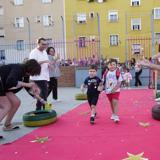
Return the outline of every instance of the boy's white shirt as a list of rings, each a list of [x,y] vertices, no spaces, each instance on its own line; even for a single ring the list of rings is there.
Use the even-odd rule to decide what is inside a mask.
[[[106,94],[110,94],[112,90],[117,84],[118,82],[122,82],[123,79],[122,78],[121,73],[120,75],[118,79],[118,81],[116,75],[116,70],[113,71],[108,71],[106,76],[105,89]],[[114,92],[120,92],[120,88],[119,88]]]

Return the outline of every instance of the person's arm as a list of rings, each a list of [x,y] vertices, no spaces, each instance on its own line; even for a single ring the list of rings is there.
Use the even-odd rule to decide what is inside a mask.
[[[148,68],[160,71],[160,65],[157,65],[149,62],[149,61],[144,60],[139,62],[138,61],[138,65],[148,67]]]
[[[118,90],[120,88],[122,80],[123,80],[121,73],[117,81],[117,83],[113,89],[111,91],[111,93],[117,92],[115,91]]]
[[[121,81],[118,81],[116,85],[111,91],[112,93],[116,92],[116,90],[120,88],[121,84]]]

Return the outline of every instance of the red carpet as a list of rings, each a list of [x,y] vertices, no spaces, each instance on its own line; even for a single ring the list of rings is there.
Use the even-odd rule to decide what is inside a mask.
[[[119,107],[120,109],[120,116],[121,120],[120,124],[115,124],[110,118],[110,110],[108,101],[103,93],[101,96],[98,105],[98,116],[95,125],[91,126],[89,123],[89,113],[87,116],[87,112],[89,109],[87,104],[81,105],[75,109],[60,117],[56,124],[40,128],[27,135],[13,143],[8,145],[0,145],[0,160],[121,160],[128,157],[127,152],[134,154],[138,154],[144,152],[143,157],[147,158],[150,160],[160,160],[160,122],[152,119],[151,114],[151,108],[154,104],[153,97],[153,90],[129,90],[127,91],[122,91],[121,94]],[[38,143],[31,143],[30,141],[34,140],[36,136],[43,137],[49,136],[50,140],[42,144]],[[140,126],[138,122],[149,122],[150,126],[146,127]]]

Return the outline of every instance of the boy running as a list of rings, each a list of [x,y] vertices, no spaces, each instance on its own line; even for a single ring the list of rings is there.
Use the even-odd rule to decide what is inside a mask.
[[[84,88],[87,88],[87,99],[91,109],[91,113],[90,122],[92,124],[94,124],[94,122],[96,115],[96,105],[98,101],[100,91],[103,89],[103,86],[101,81],[99,77],[95,76],[97,75],[97,67],[95,65],[91,65],[89,69],[89,75],[85,80],[81,87],[81,90],[84,91]]]
[[[104,73],[102,80],[104,81],[105,88],[105,92],[109,100],[111,106],[112,114],[111,119],[115,121],[113,122],[119,122],[120,120],[118,114],[118,104],[120,92],[120,88],[122,80],[122,77],[120,72],[118,68],[117,67],[117,60],[115,59],[111,59],[108,63],[108,69],[109,69],[108,71]]]

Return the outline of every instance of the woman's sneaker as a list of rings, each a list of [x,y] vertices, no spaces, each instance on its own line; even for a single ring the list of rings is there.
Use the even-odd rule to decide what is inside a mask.
[[[90,117],[90,124],[94,124],[95,117],[94,119],[94,117]]]

